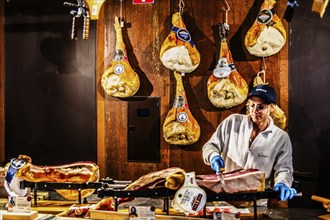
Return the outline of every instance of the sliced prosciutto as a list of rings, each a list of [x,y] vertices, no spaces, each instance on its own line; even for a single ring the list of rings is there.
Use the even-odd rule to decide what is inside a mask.
[[[255,169],[248,169],[244,170],[239,170],[227,173],[223,173],[224,177],[224,184],[220,183],[219,176],[215,174],[199,175],[196,176],[196,180],[198,185],[203,188],[217,193],[225,192],[226,193],[251,192],[265,191],[265,175],[262,171]]]

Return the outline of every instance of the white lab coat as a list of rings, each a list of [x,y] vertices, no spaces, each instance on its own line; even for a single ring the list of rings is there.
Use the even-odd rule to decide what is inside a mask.
[[[211,158],[216,155],[221,155],[225,163],[225,173],[239,169],[246,169],[253,168],[261,170],[265,173],[266,181],[266,188],[271,187],[271,181],[273,180],[274,184],[281,182],[291,187],[293,180],[292,149],[290,138],[286,132],[275,125],[271,117],[269,117],[269,126],[262,132],[258,134],[249,148],[249,139],[253,128],[253,124],[250,116],[241,114],[232,114],[220,123],[210,140],[205,143],[203,147],[203,157],[205,164],[210,165]]]

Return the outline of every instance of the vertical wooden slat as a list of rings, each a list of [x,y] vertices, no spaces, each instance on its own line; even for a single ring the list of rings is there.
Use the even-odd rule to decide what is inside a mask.
[[[104,47],[104,31],[105,17],[104,13],[107,4],[105,2],[100,10],[99,18],[96,22],[96,42],[95,40],[96,46],[96,89],[97,87],[96,95],[96,99],[97,107],[96,105],[97,115],[97,160],[100,171],[100,176],[105,178],[107,172],[106,167],[105,157],[106,153],[105,142],[105,130],[104,107],[104,92],[101,88],[100,84],[100,80],[102,76],[101,74],[104,69],[103,55]]]

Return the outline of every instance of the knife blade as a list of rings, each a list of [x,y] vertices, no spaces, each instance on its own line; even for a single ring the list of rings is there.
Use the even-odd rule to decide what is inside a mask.
[[[218,171],[216,174],[217,175],[219,180],[222,185],[226,184],[225,183],[224,175],[223,174],[224,168],[221,168],[219,173]]]

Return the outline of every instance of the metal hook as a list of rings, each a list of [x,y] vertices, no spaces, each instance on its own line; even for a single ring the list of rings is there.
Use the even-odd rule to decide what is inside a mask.
[[[222,9],[224,10],[222,11],[229,11],[230,9],[230,7],[227,1],[228,0],[223,0],[223,1],[225,5]]]
[[[228,24],[228,12],[230,9],[230,7],[227,1],[228,0],[223,0],[223,1],[225,5],[226,6],[222,7],[222,9],[225,13],[225,24]]]
[[[263,62],[265,73],[267,69],[265,57],[263,57],[262,64]]]
[[[179,0],[179,12],[181,16],[183,14],[183,10],[185,6],[185,4],[183,0]]]

